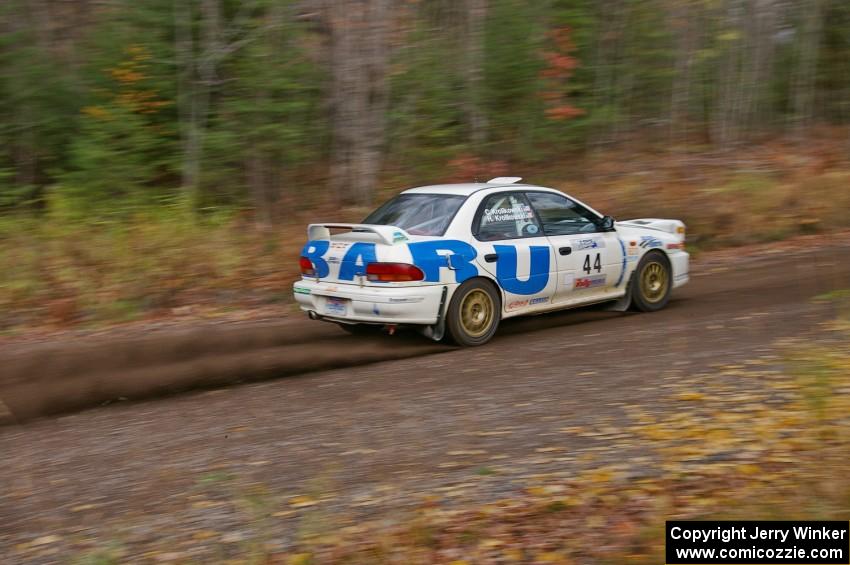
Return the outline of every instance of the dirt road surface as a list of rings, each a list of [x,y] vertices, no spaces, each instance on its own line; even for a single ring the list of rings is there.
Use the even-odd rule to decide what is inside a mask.
[[[644,443],[625,441],[619,431],[631,409],[658,414],[676,410],[666,391],[684,379],[710,379],[715,368],[758,358],[780,362],[782,343],[812,331],[836,315],[834,302],[811,300],[830,291],[850,288],[850,248],[847,241],[822,250],[801,246],[740,258],[734,252],[695,262],[692,283],[676,293],[667,310],[652,314],[625,314],[594,310],[561,313],[506,322],[493,342],[484,347],[462,350],[432,344],[412,336],[376,337],[389,356],[403,347],[405,358],[142,402],[122,403],[0,430],[0,563],[58,563],[96,547],[115,545],[132,561],[216,561],[227,556],[229,548],[261,535],[265,546],[284,547],[329,514],[400,516],[426,493],[443,493],[448,502],[506,497],[528,476],[547,473],[568,476],[601,461],[628,462],[637,476],[649,451]],[[315,330],[321,338],[314,355],[338,354],[363,342],[332,327]],[[570,434],[570,429],[599,429],[597,434]]]

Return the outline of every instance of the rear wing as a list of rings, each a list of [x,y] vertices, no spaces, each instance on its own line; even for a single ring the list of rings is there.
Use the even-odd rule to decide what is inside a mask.
[[[390,245],[407,241],[410,239],[409,234],[401,228],[394,226],[362,224],[338,223],[325,223],[321,224],[310,224],[308,227],[308,238],[310,241],[317,240],[329,240],[331,236],[330,229],[337,229],[350,230],[352,233],[363,232],[377,235],[381,242]]]

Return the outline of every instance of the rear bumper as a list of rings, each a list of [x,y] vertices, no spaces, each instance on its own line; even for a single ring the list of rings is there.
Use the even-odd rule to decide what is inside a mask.
[[[436,323],[445,285],[430,285],[380,288],[376,287],[363,287],[356,285],[318,282],[308,279],[303,279],[294,283],[293,288],[294,296],[301,309],[307,312],[313,312],[323,319],[348,323],[432,325]]]

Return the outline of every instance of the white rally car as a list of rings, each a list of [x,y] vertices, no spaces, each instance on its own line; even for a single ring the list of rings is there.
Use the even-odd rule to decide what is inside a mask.
[[[524,184],[516,177],[499,177],[484,183],[427,186],[406,190],[377,209],[360,224],[311,224],[300,259],[302,279],[294,284],[294,298],[310,318],[334,322],[351,331],[381,325],[393,331],[398,325],[416,326],[428,337],[439,341],[446,335],[461,346],[483,345],[494,335],[501,319],[610,301],[615,309],[659,310],[667,304],[672,289],[688,282],[689,256],[684,249],[685,225],[679,220],[645,219],[617,221],[554,189]]]

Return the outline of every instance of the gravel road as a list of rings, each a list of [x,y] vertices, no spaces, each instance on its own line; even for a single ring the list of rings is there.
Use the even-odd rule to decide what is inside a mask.
[[[593,309],[508,321],[488,346],[464,350],[435,346],[412,336],[375,337],[388,354],[403,347],[410,357],[153,400],[115,405],[0,429],[0,563],[60,563],[83,551],[115,543],[131,561],[218,560],[227,554],[227,547],[258,536],[259,513],[276,525],[264,543],[285,546],[304,528],[304,512],[395,516],[419,501],[424,493],[441,492],[460,501],[505,496],[530,475],[550,473],[569,475],[601,461],[630,462],[638,475],[648,447],[621,434],[629,409],[661,414],[676,409],[665,392],[690,379],[709,379],[716,368],[760,358],[776,363],[783,343],[804,335],[835,316],[836,303],[811,299],[832,290],[850,288],[850,241],[826,248],[782,247],[741,258],[730,252],[695,262],[692,283],[676,293],[667,310],[652,314],[622,314]],[[363,341],[323,326],[315,355],[320,359],[326,346],[338,353]],[[569,433],[589,428],[596,433]]]

